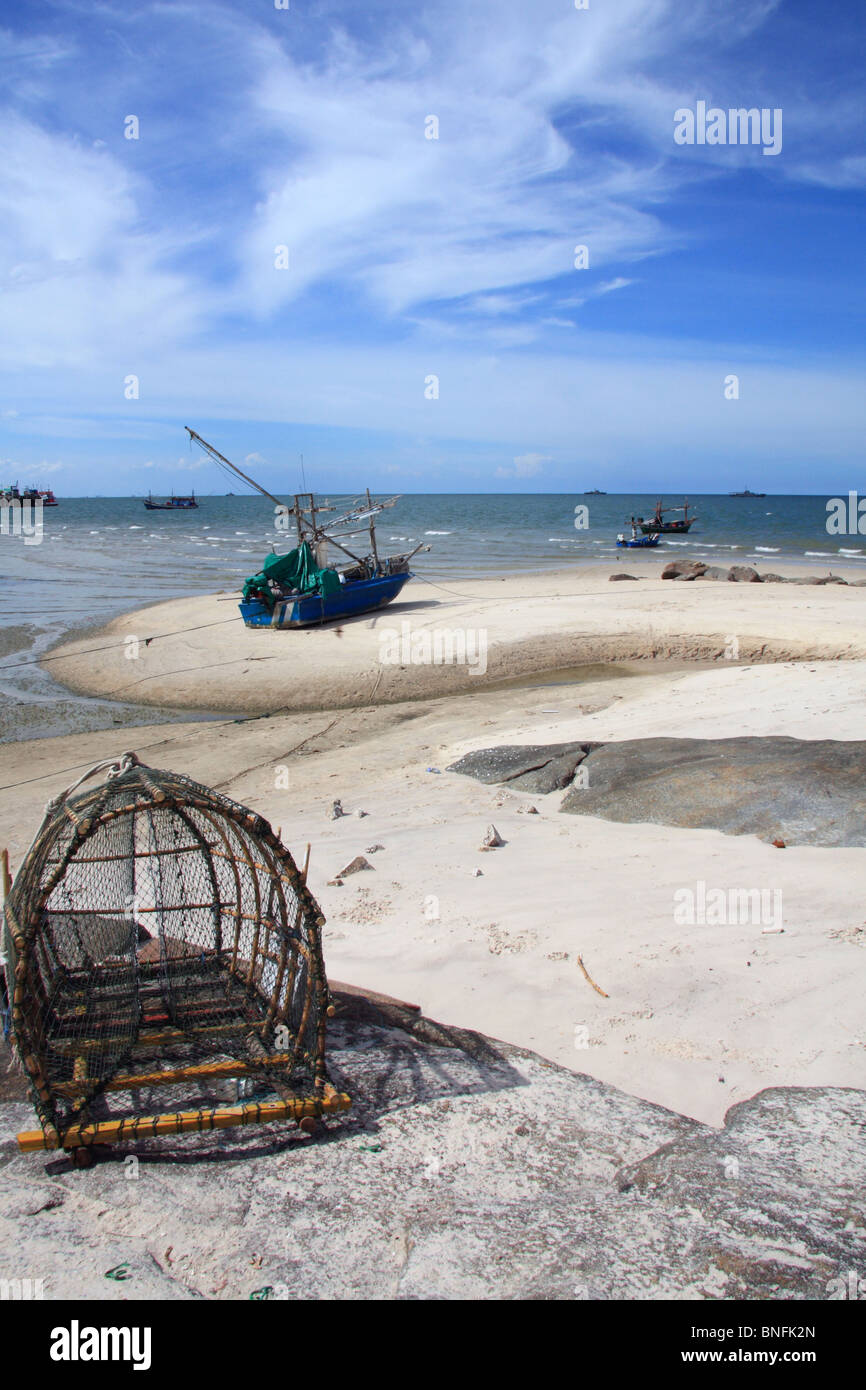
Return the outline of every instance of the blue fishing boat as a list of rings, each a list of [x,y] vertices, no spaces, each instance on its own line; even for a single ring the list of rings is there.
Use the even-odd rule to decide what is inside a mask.
[[[657,533],[639,535],[635,518],[631,517],[631,536],[627,537],[625,533],[618,533],[615,545],[619,548],[634,548],[638,549],[655,548],[659,543],[661,534]]]
[[[369,491],[340,515],[323,523],[321,517],[338,509],[317,502],[314,493],[295,494],[291,507],[279,501],[187,426],[191,438],[217,461],[276,504],[278,529],[285,529],[293,518],[298,542],[287,554],[270,553],[259,572],[245,580],[239,609],[245,625],[254,628],[299,628],[345,619],[384,607],[394,600],[412,577],[408,562],[420,551],[429,551],[430,546],[420,543],[411,552],[385,557],[379,555],[374,520],[381,511],[394,506],[399,497],[374,501]],[[332,546],[351,563],[328,563],[329,552]],[[370,539],[359,547],[352,538],[362,535]],[[353,550],[345,541],[352,540]]]
[[[626,537],[623,533],[617,535],[616,544],[617,548],[636,548],[640,549],[649,548],[654,548],[659,545],[660,538],[659,533],[643,536]]]
[[[387,605],[397,597],[406,583],[414,576],[408,569],[404,572],[391,575],[382,575],[341,584],[338,591],[327,594],[316,592],[275,597],[271,606],[264,598],[252,598],[242,601],[239,607],[245,624],[250,627],[290,628],[303,627],[346,618],[367,612]]]

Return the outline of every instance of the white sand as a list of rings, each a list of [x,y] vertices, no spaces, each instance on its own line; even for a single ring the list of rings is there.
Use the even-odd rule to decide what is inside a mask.
[[[718,1124],[730,1104],[771,1085],[864,1085],[866,1036],[862,1010],[866,936],[862,849],[775,848],[752,837],[559,815],[560,793],[529,797],[443,771],[461,752],[494,744],[669,735],[785,734],[813,738],[860,739],[866,682],[865,588],[607,582],[608,571],[508,582],[491,604],[496,581],[458,586],[483,600],[410,611],[413,622],[484,624],[490,635],[490,671],[527,670],[539,656],[539,623],[550,666],[598,659],[614,642],[632,659],[653,650],[703,653],[736,634],[743,654],[773,644],[778,651],[862,658],[673,670],[644,665],[645,674],[574,684],[492,690],[479,678],[464,681],[474,693],[329,713],[296,713],[244,724],[166,726],[37,741],[4,749],[2,783],[39,779],[0,794],[0,840],[19,858],[36,828],[44,801],[75,778],[73,768],[134,746],[148,762],[187,773],[263,811],[300,860],[306,840],[312,843],[310,883],[326,914],[325,956],[331,975],[415,1001],[432,1017],[503,1038],[696,1118]],[[334,632],[249,634],[237,622],[148,647],[144,666],[115,653],[75,660],[74,685],[102,694],[141,670],[147,679],[128,694],[193,703],[277,707],[313,689],[320,709],[375,684],[379,629],[407,616],[395,607]],[[764,935],[759,925],[680,926],[673,919],[674,891],[702,880],[710,887],[782,890],[784,934]],[[81,647],[227,616],[227,606],[198,598],[137,613]],[[453,676],[453,671],[387,670],[387,696]],[[375,869],[327,886],[342,865],[377,842],[386,848],[368,856]],[[266,649],[275,661],[220,668],[218,701],[208,694],[216,664]],[[507,843],[501,850],[479,852],[483,831],[492,820]],[[365,809],[367,817],[327,818],[336,797],[348,812]],[[171,668],[196,661],[211,673],[169,675]],[[577,954],[609,998],[595,993],[576,965]],[[535,596],[559,588],[565,596],[556,604]]]

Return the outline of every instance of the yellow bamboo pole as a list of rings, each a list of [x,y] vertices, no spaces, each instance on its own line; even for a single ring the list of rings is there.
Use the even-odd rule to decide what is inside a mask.
[[[32,1152],[47,1148],[71,1149],[83,1146],[133,1141],[137,1139],[272,1122],[286,1118],[300,1119],[317,1117],[324,1113],[344,1111],[351,1107],[351,1098],[343,1092],[330,1097],[297,1099],[214,1109],[162,1114],[73,1126],[58,1135],[41,1131],[23,1131],[17,1137],[21,1152]]]
[[[118,1074],[101,1088],[106,1091],[120,1091],[162,1085],[171,1085],[199,1078],[215,1077],[219,1078],[258,1072],[263,1068],[274,1067],[286,1068],[292,1060],[290,1054],[266,1054],[252,1062],[232,1059],[221,1062],[198,1064],[174,1069],[134,1074]],[[53,1090],[56,1094],[66,1097],[74,1097],[90,1088],[93,1083],[75,1078],[72,1082],[54,1083]]]

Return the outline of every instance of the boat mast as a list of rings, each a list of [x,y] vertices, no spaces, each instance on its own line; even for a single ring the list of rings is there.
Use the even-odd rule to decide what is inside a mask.
[[[189,427],[185,427],[191,438],[206,452],[231,469],[250,485],[270,500],[278,507],[284,507],[283,503],[261,486],[224,456],[197,433]]]

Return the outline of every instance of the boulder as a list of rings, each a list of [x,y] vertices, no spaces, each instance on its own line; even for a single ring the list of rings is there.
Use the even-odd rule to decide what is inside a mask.
[[[729,568],[713,565],[707,567],[702,574],[698,576],[698,580],[717,581],[727,581],[729,578]]]
[[[729,581],[733,582],[762,583],[761,577],[753,567],[745,565],[735,565],[730,568],[728,575]]]
[[[695,560],[684,560],[670,561],[663,569],[661,579],[691,581],[697,579],[707,570],[708,566],[702,562]]]
[[[565,743],[550,745],[511,745],[482,750],[467,754],[446,769],[466,775],[487,784],[503,783],[520,790],[544,794],[566,787],[573,778],[576,767],[582,762],[592,745],[588,743]]]

